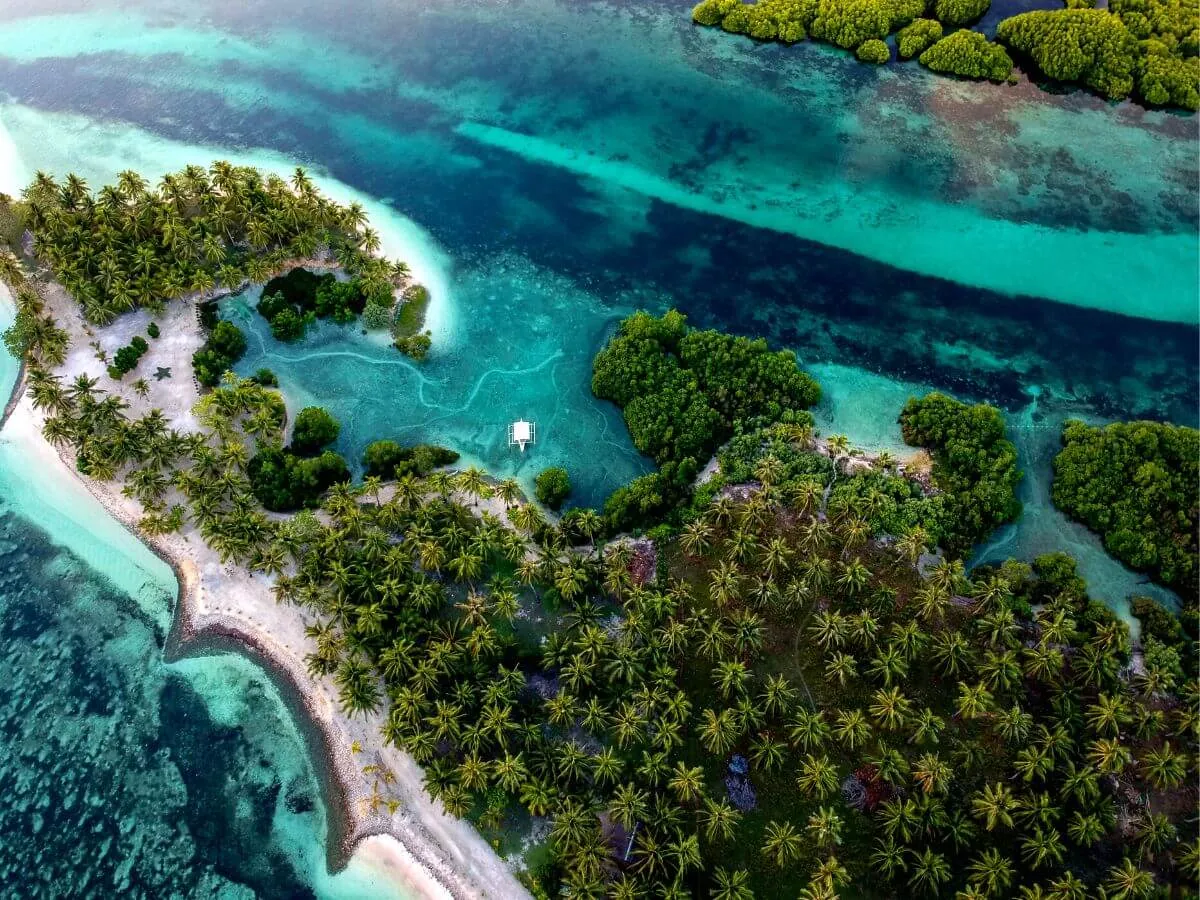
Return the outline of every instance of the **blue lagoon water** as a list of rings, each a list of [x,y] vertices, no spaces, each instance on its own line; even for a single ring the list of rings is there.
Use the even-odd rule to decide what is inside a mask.
[[[597,3],[566,0],[314,3],[35,1],[0,0],[0,169],[18,184],[36,169],[81,172],[95,184],[129,166],[149,174],[221,156],[275,167],[309,164],[327,189],[363,200],[388,244],[411,247],[435,288],[435,352],[419,367],[353,329],[321,325],[301,345],[278,345],[252,312],[253,295],[227,301],[224,309],[253,335],[242,370],[275,369],[291,403],[328,405],[345,423],[338,449],[354,457],[376,436],[444,443],[494,472],[529,480],[544,465],[563,464],[571,471],[578,503],[592,503],[648,466],[633,450],[618,414],[590,397],[590,359],[620,318],[635,309],[681,308],[697,324],[765,337],[795,350],[827,387],[819,423],[871,447],[897,445],[896,413],[908,394],[936,388],[1005,408],[1027,469],[1026,518],[979,551],[979,559],[1049,550],[1061,536],[1098,592],[1116,606],[1144,586],[1050,508],[1046,485],[1057,425],[1066,414],[1097,419],[1148,417],[1196,424],[1200,306],[1195,118],[1102,101],[1079,92],[1055,97],[1028,83],[1000,87],[936,78],[914,66],[861,67],[830,47],[762,45],[689,25],[690,0]],[[170,679],[149,650],[112,665],[161,686],[141,689],[161,698]],[[525,457],[509,452],[503,426],[520,415],[538,422],[541,442]],[[195,866],[217,865],[199,840]],[[35,529],[36,510],[9,528]]]

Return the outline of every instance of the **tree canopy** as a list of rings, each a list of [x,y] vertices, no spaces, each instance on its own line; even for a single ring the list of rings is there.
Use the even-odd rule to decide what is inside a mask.
[[[946,496],[947,510],[943,545],[953,553],[963,553],[1002,524],[1016,519],[1022,510],[1014,492],[1022,474],[1017,466],[1015,446],[1006,439],[1004,419],[996,408],[981,404],[971,406],[936,392],[907,402],[899,418],[905,442],[931,450],[935,463],[932,477]]]
[[[1149,572],[1155,579],[1191,599],[1198,595],[1197,535],[1200,531],[1197,486],[1200,482],[1200,433],[1195,429],[1148,421],[1092,426],[1074,419],[1063,425],[1063,447],[1054,460],[1053,503],[1102,537],[1106,550],[1133,568]]]
[[[938,40],[919,55],[919,63],[935,71],[970,78],[1004,81],[1012,74],[1013,62],[1003,48],[991,42],[981,33],[964,29],[952,33]]]

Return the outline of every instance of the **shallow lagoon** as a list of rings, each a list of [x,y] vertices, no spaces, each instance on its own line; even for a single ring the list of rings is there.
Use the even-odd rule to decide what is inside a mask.
[[[356,458],[366,440],[381,436],[446,443],[494,472],[527,478],[544,465],[564,463],[576,477],[578,502],[593,502],[643,468],[615,412],[589,397],[589,360],[619,318],[635,308],[681,307],[696,324],[763,336],[795,350],[827,388],[818,421],[866,446],[897,446],[896,412],[908,393],[935,387],[1005,407],[1026,469],[1026,518],[979,550],[982,559],[1063,547],[1077,553],[1094,590],[1115,605],[1141,584],[1049,506],[1045,485],[1061,416],[1165,418],[1196,424],[1197,364],[1196,120],[1075,94],[1054,98],[1027,84],[1003,89],[929,77],[916,67],[863,68],[828,48],[763,46],[688,25],[685,2],[357,3],[351,11],[337,5],[209,2],[135,4],[0,1],[0,157],[5,169],[79,169],[95,183],[130,165],[151,175],[192,161],[238,156],[284,168],[292,158],[314,165],[365,201],[381,232],[418,249],[420,268],[441,299],[434,356],[420,368],[354,332],[323,325],[301,346],[276,345],[241,300],[225,306],[259,335],[241,369],[275,368],[293,403],[324,402],[346,422],[339,448]],[[264,739],[278,749],[263,771],[224,784],[220,797],[187,780],[185,753],[144,777],[154,794],[195,796],[193,856],[161,854],[182,885],[219,876],[271,896],[260,862],[266,853],[289,891],[336,894],[323,869],[323,827],[314,813],[263,816],[262,786],[314,781],[293,724],[258,670],[225,657],[174,668],[159,662],[171,589],[147,553],[114,553],[113,523],[75,527],[24,490],[29,477],[10,456],[0,497],[27,501],[3,521],[25,556],[11,557],[19,585],[40,585],[52,571],[47,601],[21,587],[21,608],[83,610],[41,622],[80,655],[41,653],[18,627],[2,634],[20,677],[104,658],[117,691],[63,678],[44,708],[65,733],[84,734],[66,697],[118,696],[101,730],[130,741],[165,726],[204,741],[233,729],[227,767],[248,769]],[[239,865],[196,836],[237,821],[253,824],[257,840]],[[504,426],[519,415],[538,421],[543,440],[524,458],[504,445]],[[133,829],[153,857],[174,799]],[[11,776],[38,785],[58,770],[35,751]],[[120,643],[92,624],[86,606],[127,625]],[[116,753],[95,764],[109,775],[122,765]],[[37,839],[11,845],[36,854]],[[244,723],[262,721],[263,739]],[[37,858],[19,856],[27,875]]]

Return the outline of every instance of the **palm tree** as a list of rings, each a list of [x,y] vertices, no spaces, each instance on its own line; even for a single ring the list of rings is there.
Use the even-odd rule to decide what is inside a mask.
[[[899,537],[895,545],[896,553],[914,567],[922,555],[927,552],[930,538],[927,532],[919,526],[914,526]]]
[[[983,683],[969,684],[960,682],[959,686],[957,710],[958,715],[965,719],[969,720],[981,717],[989,713],[993,706],[994,701],[991,693]]]
[[[703,789],[703,770],[699,767],[688,768],[681,762],[677,762],[667,786],[676,794],[681,803],[690,804],[695,804],[702,795]]]
[[[936,894],[944,883],[950,880],[951,875],[949,865],[944,856],[927,847],[923,852],[915,856],[911,875],[908,882],[911,887],[924,893]]]
[[[871,867],[879,871],[890,880],[907,869],[907,855],[903,845],[897,843],[894,839],[890,838],[880,839],[870,858]]]
[[[704,830],[706,839],[711,842],[732,840],[736,832],[737,826],[741,819],[741,812],[724,800],[716,801],[706,798],[702,808],[698,813],[699,823]]]
[[[1109,869],[1104,884],[1109,900],[1143,900],[1151,895],[1155,887],[1154,878],[1150,873],[1141,869],[1127,856],[1121,863]]]
[[[855,596],[862,592],[871,582],[872,574],[857,556],[854,559],[842,565],[842,574],[838,577],[837,582],[850,596]]]
[[[746,870],[740,869],[727,870],[723,867],[717,867],[714,873],[715,888],[712,894],[712,900],[754,900],[754,895],[749,886],[749,876]]]
[[[1008,787],[998,782],[983,786],[982,790],[976,793],[971,802],[972,811],[976,818],[983,821],[986,829],[991,832],[998,826],[1012,827],[1014,823],[1012,814],[1017,804]]]
[[[792,743],[807,751],[819,748],[829,736],[831,732],[829,726],[826,722],[823,711],[819,710],[811,711],[801,707],[796,712],[792,723],[789,727],[789,737]]]
[[[1176,840],[1176,829],[1166,815],[1146,813],[1136,827],[1135,839],[1144,856],[1152,861],[1158,854],[1172,846]]]
[[[937,753],[924,753],[914,762],[912,768],[912,773],[914,780],[927,794],[936,793],[943,793],[948,790],[949,783],[952,777],[952,769],[948,763],[940,759]]]
[[[838,712],[833,729],[834,736],[845,745],[847,749],[852,750],[861,745],[870,737],[871,730],[863,711],[856,709]]]
[[[931,647],[931,655],[934,662],[944,674],[954,677],[967,670],[972,664],[973,651],[966,639],[959,631],[949,631],[940,633],[934,636]]]
[[[1114,736],[1119,733],[1122,725],[1127,724],[1130,720],[1127,704],[1124,698],[1119,696],[1112,696],[1102,693],[1098,697],[1096,703],[1089,708],[1086,717],[1089,725],[1098,736],[1110,735]]]
[[[1097,815],[1084,813],[1077,810],[1073,813],[1067,828],[1068,835],[1074,843],[1085,848],[1093,845],[1103,837],[1106,831],[1103,823]]]
[[[1181,784],[1186,776],[1187,766],[1185,757],[1174,752],[1168,741],[1161,746],[1148,751],[1140,761],[1144,777],[1159,790],[1173,788]]]
[[[832,655],[827,662],[825,668],[825,675],[828,680],[837,682],[840,686],[845,687],[848,681],[858,675],[857,662],[854,657],[846,653],[839,652]]]
[[[1131,752],[1117,740],[1108,738],[1103,738],[1093,742],[1088,753],[1088,760],[1103,774],[1120,774],[1132,760]]]
[[[615,791],[609,807],[609,812],[617,822],[627,829],[633,829],[637,823],[647,816],[649,808],[649,797],[648,793],[632,784],[622,784]]]
[[[803,839],[791,822],[781,822],[773,820],[768,823],[764,832],[764,841],[762,847],[762,853],[773,861],[776,866],[782,868],[799,858],[803,845]]]
[[[885,686],[890,686],[893,682],[907,675],[908,665],[905,655],[895,643],[889,643],[876,653],[867,669],[867,674],[881,680]]]
[[[870,710],[871,714],[884,729],[897,730],[902,726],[906,719],[911,708],[911,702],[896,687],[886,689],[880,689],[875,692]]]
[[[1060,836],[1055,829],[1038,826],[1021,841],[1022,858],[1035,869],[1060,863],[1065,852]]]
[[[912,735],[909,742],[918,744],[928,742],[937,743],[941,732],[945,726],[944,720],[933,712],[931,708],[926,707],[917,712],[911,719]]]
[[[986,850],[976,857],[968,867],[969,882],[983,891],[985,896],[1003,895],[1012,883],[1014,872],[1011,861],[993,847]]]
[[[702,714],[702,725],[700,731],[700,739],[707,750],[717,756],[724,756],[735,744],[741,733],[731,711],[727,709],[723,710],[718,714],[709,709],[705,709]]]
[[[807,833],[813,840],[818,848],[822,850],[827,850],[841,843],[841,830],[843,823],[842,819],[832,808],[822,806],[810,815],[806,828]]]

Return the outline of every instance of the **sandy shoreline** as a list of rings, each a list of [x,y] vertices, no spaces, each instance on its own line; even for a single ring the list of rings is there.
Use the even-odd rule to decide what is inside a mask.
[[[308,742],[324,756],[324,786],[329,808],[329,864],[336,871],[353,859],[356,868],[369,870],[397,896],[483,900],[529,896],[509,869],[471,825],[449,816],[424,793],[421,770],[409,756],[383,743],[380,731],[386,711],[352,721],[340,709],[337,690],[330,677],[314,681],[308,673],[304,657],[315,648],[304,630],[314,619],[302,608],[277,603],[272,590],[274,578],[222,563],[193,527],[159,537],[146,536],[136,527],[142,515],[140,504],[122,494],[119,482],[97,482],[78,473],[70,449],[55,448],[42,437],[43,416],[25,390],[22,370],[2,424],[4,439],[18,446],[48,480],[70,479],[88,491],[104,509],[174,570],[180,589],[167,650],[169,656],[214,649],[239,649],[263,664],[295,707],[304,706],[301,729],[315,731]],[[191,376],[190,356],[202,341],[192,302],[176,301],[157,319],[163,332],[139,367],[139,374],[151,374],[158,365],[172,367],[173,377],[160,382],[150,379],[150,396],[138,397],[127,382],[112,383],[88,342],[97,339],[110,351],[144,329],[150,317],[143,311],[128,314],[94,335],[63,290],[55,286],[44,292],[50,309],[72,337],[67,363],[58,370],[66,382],[83,373],[99,378],[101,388],[121,395],[130,405],[129,416],[138,416],[157,406],[179,429],[194,430],[199,426],[190,410],[200,394]],[[389,786],[362,772],[365,765],[379,766],[396,777]],[[369,799],[377,791],[400,804],[394,815]]]

